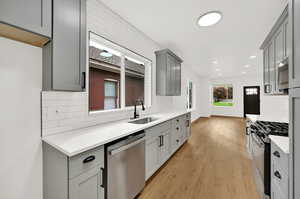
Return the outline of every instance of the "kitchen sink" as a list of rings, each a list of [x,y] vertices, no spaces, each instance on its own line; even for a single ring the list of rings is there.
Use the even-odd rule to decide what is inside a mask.
[[[144,124],[152,122],[158,119],[158,118],[151,117],[147,117],[145,118],[139,119],[131,121],[127,122],[129,123],[138,124]]]

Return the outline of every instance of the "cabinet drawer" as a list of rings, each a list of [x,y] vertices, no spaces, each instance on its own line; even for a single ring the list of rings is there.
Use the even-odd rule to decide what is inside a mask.
[[[69,163],[69,178],[72,178],[79,175],[84,172],[98,165],[104,167],[104,147],[102,146],[96,148],[80,154],[70,158]]]
[[[284,153],[277,145],[272,142],[271,145],[271,158],[273,165],[277,165],[275,166],[281,168],[281,169],[287,176],[288,172],[288,167],[289,163],[288,154]]]
[[[275,164],[273,164],[273,168],[271,172],[271,179],[273,184],[277,184],[278,186],[278,188],[282,194],[288,198],[288,174],[285,172],[284,172],[282,168]]]
[[[155,126],[147,129],[145,130],[146,134],[146,139],[159,136],[161,133],[162,132],[166,131],[171,128],[171,123],[172,122],[168,121],[166,122],[165,122],[161,124]]]

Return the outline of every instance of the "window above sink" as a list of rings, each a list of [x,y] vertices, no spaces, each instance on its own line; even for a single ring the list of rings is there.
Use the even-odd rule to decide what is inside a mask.
[[[137,100],[143,100],[146,107],[151,107],[151,85],[152,61],[126,48],[108,40],[92,32],[89,32],[89,101],[89,111],[92,112],[117,111],[131,109]]]

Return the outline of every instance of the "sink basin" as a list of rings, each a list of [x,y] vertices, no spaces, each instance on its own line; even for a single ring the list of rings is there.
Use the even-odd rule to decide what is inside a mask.
[[[157,118],[151,117],[147,117],[145,118],[139,119],[131,121],[127,122],[129,123],[138,124],[144,124],[152,122],[156,120],[157,120]]]

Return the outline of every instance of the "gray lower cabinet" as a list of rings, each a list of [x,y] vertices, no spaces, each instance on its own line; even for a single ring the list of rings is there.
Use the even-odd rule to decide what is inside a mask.
[[[300,32],[300,23],[299,25],[300,19],[300,1],[298,0],[289,0],[289,8],[290,16],[289,14],[290,26],[290,43],[291,53],[292,51],[289,61],[289,68],[290,66],[289,75],[289,82],[290,88],[300,87],[300,66],[299,68],[300,62],[300,36],[299,38]]]
[[[79,176],[74,178],[69,181],[69,199],[103,199],[104,191],[104,190],[101,186],[103,182],[102,181],[102,170],[97,167],[96,167],[84,173]]]
[[[10,37],[15,37],[12,39],[21,40],[24,35],[26,35],[28,41],[31,39],[37,43],[36,38],[34,39],[28,34],[23,32],[18,32],[18,29],[23,30],[43,36],[51,38],[51,27],[52,5],[52,0],[28,0],[24,1],[16,0],[1,0],[0,5],[0,35]],[[8,24],[10,26],[4,26]]]
[[[300,170],[296,168],[300,168],[300,143],[299,145],[300,137],[300,133],[299,135],[300,129],[300,88],[296,88],[294,89],[290,89],[289,92],[289,104],[290,108],[289,126],[290,148],[290,177],[291,175],[290,182],[290,199],[296,199],[300,197]]]
[[[188,133],[190,124],[190,120],[187,120],[187,118],[190,118],[190,114],[186,114],[171,120],[150,128],[145,130],[146,136],[146,180],[150,178],[179,148],[188,138]],[[189,125],[187,125],[187,121],[189,121]]]
[[[181,94],[181,66],[182,60],[171,51],[168,49],[163,49],[165,50],[157,51],[155,52],[156,56],[156,91],[157,95],[166,96],[180,96]]]
[[[104,161],[104,147],[102,146],[96,148],[75,156],[69,157],[63,154],[44,142],[43,144],[43,195],[43,199],[104,199],[104,187],[103,183]]]
[[[289,182],[288,184],[289,176],[289,163],[288,165],[289,154],[284,153],[274,142],[271,142],[271,198],[274,199],[288,199],[289,195]]]
[[[86,54],[86,0],[53,0],[53,30],[52,41],[47,44],[43,49],[43,90],[79,91],[83,91],[85,88]]]

